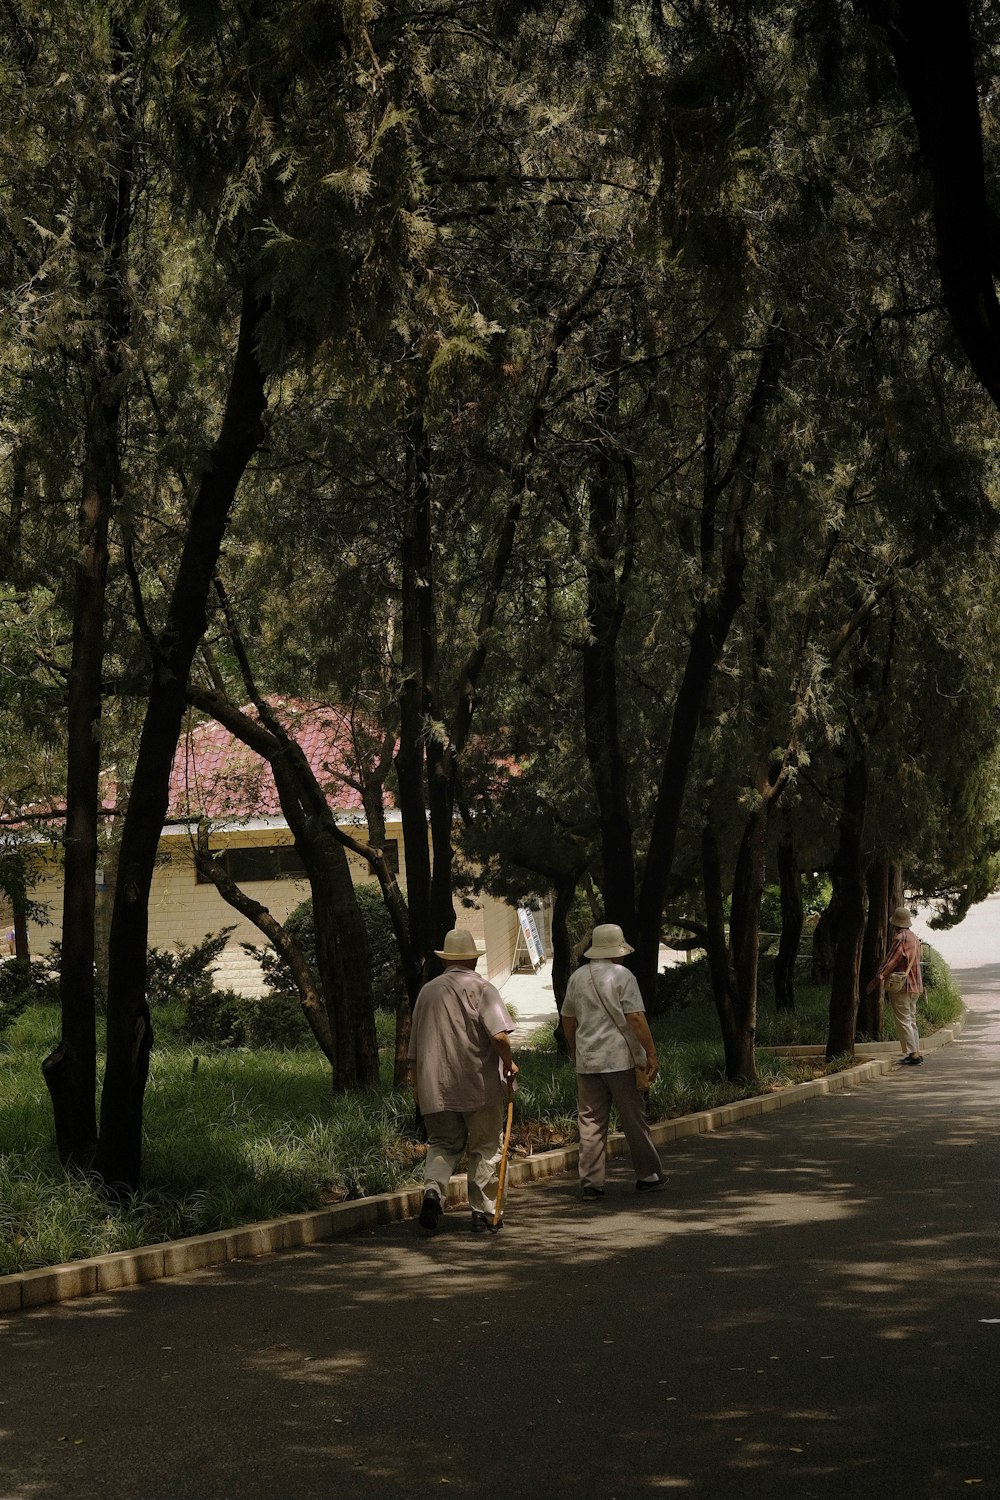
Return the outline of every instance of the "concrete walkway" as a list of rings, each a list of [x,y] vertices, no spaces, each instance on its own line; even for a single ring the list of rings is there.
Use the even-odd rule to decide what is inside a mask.
[[[637,1200],[625,1165],[617,1166],[605,1201],[585,1205],[568,1178],[517,1191],[499,1239],[470,1237],[463,1215],[447,1215],[441,1234],[428,1241],[413,1224],[0,1320],[0,1495],[3,1499],[200,1500],[421,1500],[430,1495],[616,1500],[676,1493],[705,1500],[1000,1495],[997,1410],[1000,1387],[1000,1290],[996,1259],[1000,1165],[1000,964],[989,963],[961,976],[972,1014],[958,1043],[884,1079],[669,1148],[667,1191]]]

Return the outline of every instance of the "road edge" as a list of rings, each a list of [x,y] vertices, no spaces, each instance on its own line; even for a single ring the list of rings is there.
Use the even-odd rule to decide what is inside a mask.
[[[417,1185],[312,1211],[130,1250],[113,1252],[79,1261],[0,1277],[0,1314],[29,1310],[77,1298],[91,1296],[241,1260],[299,1248],[411,1218],[418,1213],[424,1190]],[[651,1133],[658,1148],[689,1136],[711,1132],[882,1076],[894,1070],[900,1054],[897,1043],[872,1043],[857,1049],[857,1061],[840,1072],[761,1095],[651,1125]],[[573,1144],[510,1162],[507,1175],[509,1186],[521,1186],[568,1173],[577,1165],[579,1147]],[[930,1052],[953,1042],[965,1024],[965,1011],[956,1023],[923,1038],[924,1049]],[[758,1050],[797,1058],[823,1057],[823,1048],[798,1046]],[[458,1208],[467,1204],[464,1177],[452,1179],[447,1207]],[[623,1134],[610,1136],[607,1153],[615,1160],[628,1155]]]

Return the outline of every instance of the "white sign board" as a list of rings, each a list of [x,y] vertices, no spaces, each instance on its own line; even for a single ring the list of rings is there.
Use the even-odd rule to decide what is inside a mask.
[[[543,961],[541,942],[533,914],[529,909],[521,907],[517,911],[523,941],[533,967],[537,968]]]

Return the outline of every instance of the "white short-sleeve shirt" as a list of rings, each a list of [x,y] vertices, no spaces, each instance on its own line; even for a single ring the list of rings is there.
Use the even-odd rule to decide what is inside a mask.
[[[576,1019],[576,1072],[593,1073],[624,1071],[634,1066],[642,1049],[637,1039],[633,1039],[633,1052],[620,1027],[628,1027],[624,1017],[631,1012],[644,1012],[644,1006],[637,982],[631,971],[612,961],[596,959],[571,974],[562,1013]],[[595,986],[605,1003],[595,994]]]

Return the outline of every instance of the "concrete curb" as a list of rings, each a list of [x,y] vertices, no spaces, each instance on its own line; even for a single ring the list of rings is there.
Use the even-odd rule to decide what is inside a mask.
[[[349,1201],[319,1210],[59,1265],[0,1277],[0,1315],[124,1288],[234,1261],[285,1251],[411,1218],[418,1212],[424,1191],[420,1185],[380,1195]],[[658,1147],[688,1136],[710,1132],[890,1073],[900,1052],[897,1043],[866,1044],[856,1063],[838,1073],[712,1109],[653,1124],[650,1131]],[[565,1174],[576,1167],[579,1147],[574,1145],[511,1161],[507,1183],[517,1187]],[[931,1052],[954,1041],[964,1024],[965,1014],[956,1024],[925,1037],[924,1049]],[[822,1047],[789,1047],[758,1050],[806,1059],[824,1057]],[[452,1179],[447,1206],[454,1209],[467,1205],[465,1177]],[[624,1135],[611,1135],[607,1152],[613,1160],[628,1156]]]

